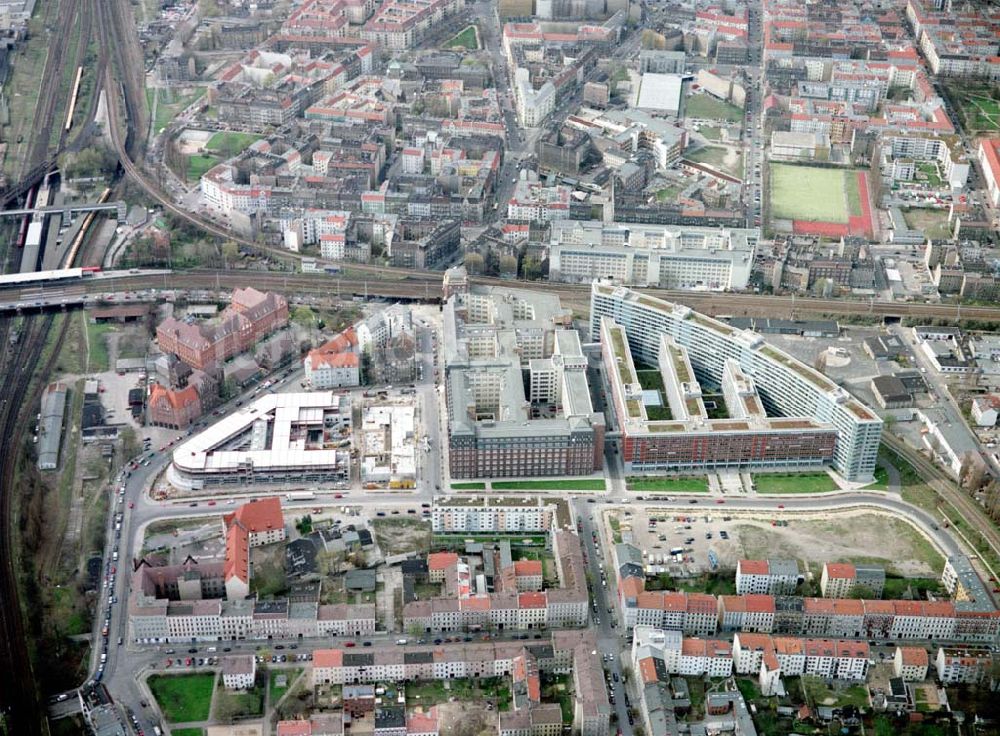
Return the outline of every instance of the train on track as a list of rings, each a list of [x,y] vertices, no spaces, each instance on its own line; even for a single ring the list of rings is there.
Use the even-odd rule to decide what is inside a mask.
[[[71,284],[86,279],[91,278],[102,270],[100,267],[78,267],[64,269],[13,274],[0,276],[0,289],[13,288],[19,288],[29,286],[39,286]]]

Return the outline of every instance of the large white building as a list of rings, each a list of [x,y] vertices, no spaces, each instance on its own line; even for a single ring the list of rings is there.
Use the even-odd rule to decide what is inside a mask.
[[[584,221],[561,219],[552,223],[550,241],[550,281],[587,282],[597,279],[610,279],[619,284],[702,290],[740,290],[747,287],[760,233],[758,229],[732,229],[629,223],[606,223],[594,220]]]
[[[631,354],[649,365],[658,365],[663,337],[669,336],[677,346],[684,347],[698,383],[721,386],[726,362],[733,359],[745,375],[752,379],[768,416],[792,417],[785,422],[797,422],[802,418],[832,427],[836,433],[831,465],[848,480],[863,481],[872,479],[881,436],[882,419],[825,376],[765,341],[759,334],[738,329],[685,307],[607,283],[594,282],[591,294],[591,339],[600,339],[603,318],[610,318],[624,329]],[[646,445],[655,444],[656,433],[639,432],[625,449],[635,455],[627,459],[635,470],[642,470],[644,462],[651,470],[673,468],[669,459],[647,458],[642,454]],[[758,461],[769,462],[765,450]],[[685,436],[679,433],[677,443]]]
[[[208,487],[292,482],[299,486],[345,479],[349,474],[349,451],[334,448],[343,438],[341,433],[352,424],[350,398],[322,391],[310,393],[268,393],[179,444],[174,451],[167,476],[171,484],[182,489],[200,489]]]
[[[551,81],[545,81],[540,88],[535,89],[532,84],[529,70],[522,67],[517,67],[514,74],[514,86],[516,108],[521,125],[528,128],[540,126],[555,108],[556,90]]]

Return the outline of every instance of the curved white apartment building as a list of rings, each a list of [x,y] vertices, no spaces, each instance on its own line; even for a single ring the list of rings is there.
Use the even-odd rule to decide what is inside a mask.
[[[791,418],[750,421],[727,421],[682,417],[674,421],[648,421],[645,410],[634,397],[639,384],[624,385],[630,370],[609,371],[609,402],[615,406],[615,427],[622,435],[623,458],[628,469],[641,472],[731,467],[741,469],[782,465],[781,452],[774,448],[784,445],[789,450],[786,465],[793,465],[798,442],[818,442],[817,430],[824,427],[837,433],[828,463],[848,481],[866,481],[872,479],[883,425],[879,416],[820,373],[768,343],[757,333],[738,329],[685,307],[607,283],[593,282],[591,297],[591,338],[600,341],[603,319],[606,332],[619,326],[624,330],[632,357],[650,365],[659,365],[664,336],[685,351],[698,382],[722,387],[724,369],[730,359],[752,382],[768,417]],[[749,448],[746,454],[730,461],[723,457],[736,444]],[[617,359],[609,346],[602,346],[606,364]]]

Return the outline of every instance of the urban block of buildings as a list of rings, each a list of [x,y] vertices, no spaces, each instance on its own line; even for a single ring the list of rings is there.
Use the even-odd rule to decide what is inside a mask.
[[[603,467],[603,416],[593,409],[586,373],[587,362],[577,333],[572,329],[570,311],[561,307],[558,298],[538,292],[499,288],[465,287],[451,291],[443,307],[444,384],[448,415],[449,466],[451,478],[589,475]],[[462,281],[454,272],[446,280],[446,294],[450,284]],[[536,409],[545,407],[549,416],[537,416]]]

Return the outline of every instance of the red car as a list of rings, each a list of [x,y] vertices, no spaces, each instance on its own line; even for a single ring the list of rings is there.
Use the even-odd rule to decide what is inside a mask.
[[[716,504],[724,504],[726,500],[722,499],[717,499],[716,502]]]
[[[782,504],[780,504],[776,507],[779,509],[783,509],[786,507]]]
[[[344,645],[347,648],[352,648],[356,646],[355,642],[351,641],[347,642],[345,642]]]
[[[208,506],[214,506],[216,505],[216,501],[212,500],[207,503]]]
[[[134,508],[134,502],[130,501],[128,505],[128,506],[130,509]]]

